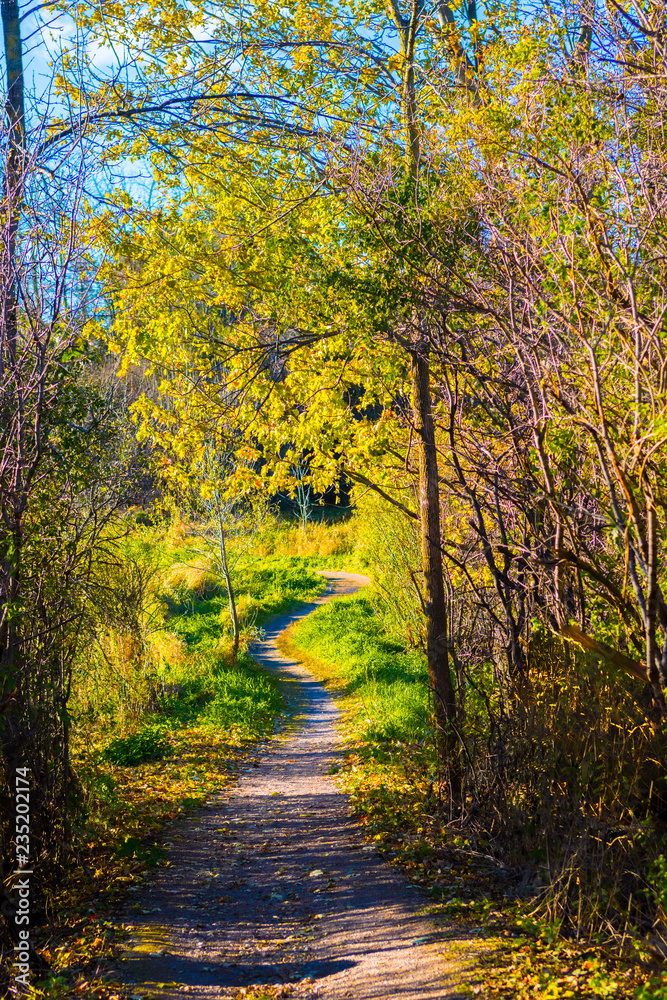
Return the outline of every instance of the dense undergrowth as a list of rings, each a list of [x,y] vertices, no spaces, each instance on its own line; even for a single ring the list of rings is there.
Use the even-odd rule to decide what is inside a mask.
[[[510,830],[505,816],[495,829],[489,818],[492,801],[474,803],[475,788],[468,791],[468,812],[452,818],[449,799],[443,794],[433,736],[426,724],[428,708],[427,674],[421,658],[388,637],[374,611],[378,599],[371,592],[329,604],[293,627],[282,640],[284,650],[305,660],[311,670],[341,695],[347,747],[341,778],[368,836],[389,859],[407,867],[414,882],[428,888],[435,900],[429,912],[485,929],[490,949],[482,959],[485,977],[482,995],[495,998],[608,997],[663,998],[666,989],[655,947],[664,913],[655,853],[661,842],[652,824],[630,814],[632,795],[642,780],[630,770],[633,733],[623,732],[615,719],[616,731],[604,733],[605,682],[590,664],[577,664],[578,696],[573,696],[574,680],[552,650],[548,671],[536,669],[530,726],[519,714],[516,726],[524,725],[524,743],[542,727],[542,746],[535,745],[523,761],[514,762],[515,826]],[[586,808],[594,793],[598,798],[597,831],[603,830],[608,797],[616,808],[616,846],[600,842],[596,857],[585,859],[576,853],[581,823],[572,810]],[[637,910],[624,898],[621,876],[633,862],[650,870]],[[588,892],[587,924],[568,925],[561,871],[571,871],[570,897]],[[525,796],[539,771],[543,785],[542,816],[533,808],[535,829],[522,828],[521,790]],[[612,761],[618,774],[593,773],[589,762],[583,781],[577,779],[593,739],[606,738],[606,757],[598,746],[598,760]],[[625,941],[615,932],[619,917],[611,908],[626,906]],[[634,728],[634,738],[650,740],[639,717]],[[637,913],[651,912],[654,926],[639,926]],[[567,684],[567,698],[559,705],[559,685]],[[613,858],[620,842],[625,865]],[[606,904],[607,927],[597,917]],[[521,746],[521,733],[514,733],[514,747]]]

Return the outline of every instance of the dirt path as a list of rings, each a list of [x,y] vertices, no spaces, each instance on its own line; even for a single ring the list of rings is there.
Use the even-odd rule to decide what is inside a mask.
[[[330,598],[357,590],[368,581],[352,574],[328,573],[328,592],[319,600],[273,622],[252,653],[262,665],[300,683],[305,713],[302,729],[261,747],[230,794],[213,801],[195,820],[187,818],[173,828],[168,868],[160,870],[141,896],[141,924],[134,920],[120,972],[137,997],[173,997],[185,994],[195,998],[276,997],[370,1000],[450,1000],[467,994],[462,983],[470,980],[477,944],[452,928],[437,928],[418,914],[426,900],[401,871],[386,864],[366,843],[347,813],[347,800],[328,775],[340,744],[336,729],[338,712],[332,699],[300,664],[285,659],[274,646],[279,632]]]

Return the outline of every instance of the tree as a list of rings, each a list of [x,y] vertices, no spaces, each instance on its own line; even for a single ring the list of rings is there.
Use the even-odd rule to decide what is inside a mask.
[[[292,466],[291,471],[294,477],[294,492],[293,494],[301,524],[302,532],[306,531],[308,523],[311,519],[313,506],[311,498],[311,490],[307,479],[309,472],[308,466],[302,456],[301,460]]]
[[[231,665],[236,666],[240,642],[240,628],[232,572],[243,551],[249,547],[266,515],[268,505],[258,492],[258,486],[261,482],[252,466],[238,456],[243,449],[227,441],[223,452],[206,445],[203,455],[194,468],[194,483],[199,503],[208,515],[209,521],[201,530],[202,534],[213,543],[217,552],[216,568],[224,581],[228,599],[232,636]],[[243,543],[232,558],[229,551],[229,541],[236,537],[242,537]]]
[[[69,148],[56,176],[46,165],[44,151],[49,148],[48,125],[38,119],[25,93],[19,9],[15,1],[1,5],[7,79],[5,118],[0,128],[4,184],[0,209],[0,653],[1,837],[0,879],[17,866],[12,855],[16,768],[28,768],[31,786],[31,857],[40,862],[45,885],[71,847],[68,810],[74,787],[68,756],[69,721],[66,707],[74,659],[85,620],[85,593],[95,543],[124,491],[122,463],[114,453],[113,422],[101,399],[83,383],[94,355],[82,339],[82,331],[96,298],[96,267],[81,219],[87,172],[87,151],[78,138]],[[15,904],[3,891],[2,913],[8,938],[16,940]],[[107,462],[107,480],[100,481],[98,461]],[[66,137],[59,132],[60,154],[66,153]]]
[[[614,645],[612,634],[654,608],[631,640],[638,650],[663,648],[654,635],[659,605],[656,570],[646,590],[633,566],[657,565],[652,499],[643,501],[646,514],[614,514],[617,537],[634,538],[624,558],[635,597],[613,573],[617,558],[594,542],[613,505],[611,495],[626,496],[627,477],[617,479],[618,445],[601,462],[583,441],[597,396],[585,347],[593,326],[577,298],[595,259],[587,249],[570,260],[557,225],[540,215],[544,204],[557,206],[574,233],[590,229],[588,191],[580,166],[613,171],[600,130],[606,77],[597,84],[581,68],[605,65],[587,23],[581,21],[565,61],[561,55],[572,28],[499,17],[495,39],[471,7],[467,46],[449,8],[439,3],[435,24],[417,4],[405,15],[393,4],[390,22],[374,9],[372,24],[393,23],[398,44],[359,43],[359,22],[327,9],[329,24],[315,44],[307,14],[288,43],[284,21],[260,44],[248,43],[252,71],[284,81],[285,93],[295,94],[308,80],[313,92],[343,101],[342,65],[353,75],[361,96],[355,107],[362,124],[385,101],[384,128],[354,140],[342,127],[319,139],[317,158],[266,151],[244,161],[245,176],[230,185],[232,158],[216,148],[217,164],[185,171],[171,202],[132,244],[133,261],[123,272],[118,337],[129,353],[170,368],[189,365],[182,343],[206,364],[222,366],[235,386],[258,451],[271,460],[275,486],[288,482],[289,466],[302,451],[315,454],[314,481],[325,488],[340,472],[373,490],[421,526],[423,599],[433,689],[450,757],[459,738],[447,632],[449,574],[466,581],[471,601],[485,610],[516,698],[529,699],[530,641],[536,619],[644,677],[642,664]],[[555,422],[569,419],[589,392],[568,447]],[[582,318],[580,334],[562,333],[559,326],[572,307]],[[606,609],[593,630],[585,616],[592,599]],[[587,145],[598,133],[602,144],[599,167]],[[601,282],[597,293],[600,318],[609,286]],[[571,275],[574,299],[563,291],[563,274]],[[654,382],[641,389],[641,399],[655,398]],[[269,23],[258,7],[258,38]],[[567,394],[569,356],[576,392]],[[565,476],[566,488],[558,493],[556,468]],[[558,396],[546,391],[558,371]],[[628,367],[642,372],[637,352]],[[279,188],[289,164],[291,184]],[[612,409],[624,395],[618,384]],[[609,492],[601,508],[600,483]]]
[[[6,122],[2,132],[4,174],[0,260],[0,386],[3,420],[0,459],[2,518],[0,545],[0,669],[5,710],[19,694],[22,665],[15,607],[20,598],[24,526],[31,498],[47,468],[45,432],[51,411],[55,412],[61,366],[68,364],[96,301],[99,254],[89,249],[96,239],[93,227],[86,233],[81,223],[81,209],[93,170],[102,203],[116,196],[104,190],[104,167],[125,156],[138,156],[152,149],[159,160],[178,158],[179,151],[196,149],[198,135],[226,134],[231,119],[237,136],[253,136],[253,129],[304,136],[313,134],[291,115],[297,105],[270,93],[251,93],[233,82],[233,66],[238,55],[229,23],[223,12],[207,47],[196,34],[208,15],[204,7],[170,5],[162,17],[139,10],[134,18],[115,21],[104,4],[70,10],[79,31],[71,49],[52,62],[53,86],[59,100],[51,105],[48,86],[44,96],[26,93],[20,11],[15,0],[2,4],[2,20],[7,76]],[[84,42],[104,41],[117,56],[105,77]]]
[[[639,85],[634,58],[628,59],[630,24],[620,12],[581,33],[572,59],[564,65],[557,58],[559,35],[534,40],[532,52],[544,68],[540,86],[505,39],[497,65],[514,66],[514,111],[509,118],[503,89],[487,86],[485,103],[465,108],[465,129],[474,121],[480,145],[461,150],[452,170],[466,196],[433,189],[427,208],[403,224],[426,264],[432,303],[447,318],[435,347],[442,362],[440,389],[450,412],[449,441],[453,480],[471,505],[476,531],[508,617],[512,642],[529,641],[529,620],[537,614],[547,625],[651,684],[657,701],[663,701],[664,628],[659,563],[663,469],[658,457],[661,439],[662,277],[658,265],[663,204],[653,185],[664,155],[645,119],[645,100],[659,108],[665,104],[658,79],[645,69],[657,63],[648,14],[640,46],[645,73]],[[467,269],[453,270],[446,258],[465,199],[477,221],[477,236],[471,230]],[[645,99],[634,98],[622,113],[609,105],[611,78],[618,87],[643,86]],[[424,225],[436,213],[447,223],[427,246]],[[448,148],[455,148],[458,124],[454,126]],[[646,665],[628,655],[628,642]]]
[[[422,554],[425,585],[424,608],[429,623],[427,644],[429,664],[434,694],[436,716],[443,731],[449,752],[457,741],[454,730],[455,714],[453,687],[449,670],[446,625],[447,619],[441,560],[437,481],[438,477],[434,435],[430,405],[430,390],[427,343],[416,328],[408,333],[400,342],[408,352],[413,370],[410,392],[414,403],[413,424],[416,430],[415,445],[421,452],[417,465],[421,472],[421,492],[417,516],[423,532]],[[246,352],[255,352],[257,371],[272,350],[279,360],[282,353],[290,358],[289,367],[291,372],[294,362],[294,354],[298,347],[309,348],[323,336],[329,339],[331,324],[325,324],[323,314],[318,315],[319,325],[300,311],[304,299],[303,290],[298,296],[290,277],[290,328],[284,332],[285,342],[281,343],[283,334],[279,320],[270,320],[275,336],[275,344],[271,343],[274,334],[268,335],[263,319],[257,316],[255,325],[256,337],[251,324],[245,323],[247,338],[244,342],[239,322],[234,325],[234,340],[243,357],[250,356]],[[272,300],[269,309],[274,308],[275,281],[279,273],[275,268],[276,260],[262,262],[263,273],[259,276],[254,270],[253,249],[247,246],[246,241],[258,216],[270,219],[270,213],[253,206],[253,195],[248,195],[250,208],[234,228],[243,244],[241,252],[230,251],[230,263],[224,267],[230,279],[224,299],[224,309],[240,318],[244,310],[253,307],[252,297],[247,294],[254,284],[258,295]],[[419,153],[415,120],[416,110],[412,64],[414,56],[414,39],[421,13],[418,5],[414,5],[411,24],[399,25],[404,41],[402,63],[405,76],[403,87],[403,122],[399,124],[399,129],[407,128],[409,136],[409,176],[417,168]],[[355,64],[355,72],[363,76],[363,67],[379,61],[371,46],[369,51],[353,41],[356,28],[354,18],[341,27],[340,19],[329,12],[329,38],[317,43],[316,48],[327,53],[327,58],[340,51]],[[154,338],[161,346],[149,344],[150,336],[144,323],[144,331],[133,330],[126,342],[130,348],[130,357],[133,350],[147,350],[147,355],[156,360],[164,350],[164,329]],[[317,444],[323,475],[335,476],[339,473],[332,452],[346,450],[341,446],[323,449],[321,439]],[[307,187],[312,174],[307,168],[300,170],[300,177],[291,194],[292,203],[296,206],[307,195]],[[320,270],[333,267],[334,271],[322,280],[340,282],[341,260],[329,261],[320,254]],[[199,301],[203,300],[203,287],[216,277],[201,262],[199,253],[197,268],[201,280],[197,282],[202,290],[196,297]],[[275,235],[263,243],[263,248],[276,259],[282,256],[274,224],[268,222]],[[273,456],[279,455],[275,470],[281,469],[280,476],[285,472],[285,455],[281,455],[281,445],[266,442]],[[189,175],[205,189],[209,181],[201,173],[192,171]],[[260,162],[274,172],[281,165],[265,155]],[[275,378],[267,389],[279,396],[284,392],[279,388],[281,380]],[[300,39],[299,34],[291,44],[296,49],[309,49],[309,43]],[[317,84],[326,89],[332,70],[330,65],[323,70],[324,82]],[[223,196],[217,211],[234,200],[237,205],[239,200],[237,187],[235,199]],[[266,47],[274,47],[281,52],[284,46],[281,35],[275,42],[267,42]],[[304,267],[308,256],[307,244],[302,238],[300,249],[305,250]],[[303,61],[309,66],[312,53],[303,52]],[[266,177],[258,181],[262,191],[267,192]],[[209,176],[220,178],[220,171],[209,168]],[[331,314],[333,310],[320,302],[322,312]],[[229,247],[236,234],[231,233],[226,242]],[[376,66],[373,79],[384,69]],[[288,88],[294,86],[293,79],[286,78]],[[258,171],[256,163],[253,167],[256,184]],[[393,93],[393,80],[385,97]],[[201,196],[195,193],[195,205]],[[331,234],[335,223],[331,222],[329,230]],[[317,251],[313,247],[310,262]],[[299,61],[295,55],[292,61],[297,65]],[[310,291],[312,284],[309,280],[306,288]],[[346,473],[353,476],[347,464]],[[209,229],[208,240],[214,239]],[[278,312],[287,312],[284,305]],[[220,297],[217,288],[213,295]],[[322,228],[317,220],[314,226]],[[314,428],[309,424],[311,436]]]

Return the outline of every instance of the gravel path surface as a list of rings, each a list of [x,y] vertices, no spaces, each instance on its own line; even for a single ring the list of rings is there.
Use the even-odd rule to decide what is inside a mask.
[[[274,641],[282,630],[332,597],[354,592],[368,582],[363,576],[329,572],[326,596],[270,623],[265,641],[255,644],[251,653],[262,665],[299,684],[306,713],[300,730],[260,746],[231,793],[211,801],[206,810],[173,826],[168,868],[160,870],[141,897],[141,924],[135,919],[120,969],[123,980],[136,986],[132,992],[139,997],[254,998],[284,997],[368,1000],[449,1000],[469,994],[463,982],[472,983],[480,945],[453,927],[436,927],[418,913],[427,901],[401,870],[389,866],[365,843],[359,829],[348,815],[347,800],[328,775],[341,745],[336,730],[338,712],[330,695],[301,665],[280,655]]]

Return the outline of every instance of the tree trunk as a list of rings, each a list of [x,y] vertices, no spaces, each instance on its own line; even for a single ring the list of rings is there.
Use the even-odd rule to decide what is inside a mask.
[[[0,4],[7,75],[4,131],[7,143],[4,170],[2,206],[2,245],[0,249],[0,383],[5,389],[6,400],[0,418],[14,439],[15,452],[9,494],[4,499],[0,527],[0,736],[7,789],[12,790],[17,766],[21,764],[25,748],[21,728],[23,711],[16,621],[11,614],[18,598],[24,515],[21,409],[22,386],[17,369],[19,335],[18,314],[18,282],[16,272],[16,248],[23,194],[23,176],[26,146],[24,82],[20,20],[17,0],[3,0]],[[3,894],[3,911],[6,926],[15,941],[17,932],[11,915],[16,903]],[[9,844],[0,843],[0,881],[6,882],[5,861]]]
[[[420,152],[420,140],[417,122],[418,116],[415,88],[415,68],[414,64],[416,36],[422,10],[421,0],[412,0],[409,17],[403,17],[397,0],[389,0],[388,11],[398,31],[402,61],[401,111],[405,135],[405,154],[408,173],[413,173],[417,168]]]
[[[14,437],[13,474],[2,512],[3,523],[0,527],[0,558],[2,562],[0,585],[0,663],[2,667],[0,698],[11,700],[18,683],[16,657],[16,625],[12,620],[11,609],[18,596],[24,514],[22,444],[22,386],[17,369],[18,337],[18,283],[16,273],[16,245],[23,193],[23,172],[26,146],[24,84],[20,22],[17,0],[2,0],[0,5],[7,72],[7,94],[5,103],[7,147],[4,176],[2,210],[3,217],[0,278],[2,299],[0,306],[0,383],[5,387],[5,411],[2,416],[9,435]]]
[[[15,271],[16,255],[16,245],[23,193],[23,175],[26,146],[24,78],[19,10],[17,0],[1,0],[0,7],[2,19],[4,47],[7,67],[7,94],[5,106],[7,137],[7,150],[5,167],[4,194],[5,231],[2,252],[2,278],[3,292],[2,311],[4,367],[15,363],[18,339],[18,291]]]
[[[240,635],[240,630],[233,586],[231,580],[226,550],[226,542],[224,520],[219,510],[218,515],[219,543],[219,555],[221,567],[227,590],[231,622],[233,634],[232,657],[232,666],[236,666],[238,654]]]
[[[2,207],[3,221],[2,246],[0,250],[0,283],[2,299],[0,306],[0,382],[6,389],[6,411],[1,416],[14,438],[14,472],[10,496],[5,498],[0,536],[2,575],[0,598],[0,662],[11,675],[14,668],[15,627],[8,610],[17,599],[24,507],[22,493],[23,484],[21,400],[22,386],[16,370],[18,346],[18,284],[16,272],[16,245],[23,194],[23,173],[26,148],[24,79],[19,11],[17,0],[2,0],[0,7],[7,72],[7,93],[5,105],[7,146]]]
[[[450,671],[448,647],[448,610],[444,585],[440,527],[439,475],[430,389],[430,366],[427,353],[412,353],[412,397],[413,417],[418,453],[419,481],[419,522],[421,539],[422,567],[425,591],[423,600],[426,624],[428,670],[434,705],[434,718],[438,733],[439,750],[444,756],[450,770],[452,793],[458,795],[460,783],[457,757],[456,706],[455,690]]]

